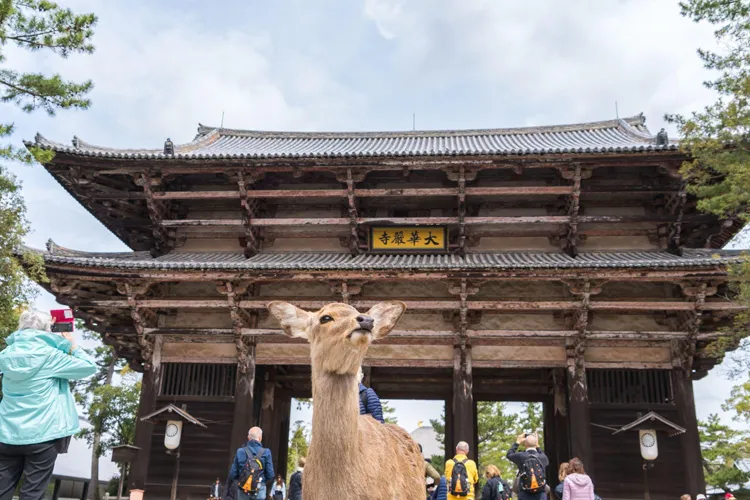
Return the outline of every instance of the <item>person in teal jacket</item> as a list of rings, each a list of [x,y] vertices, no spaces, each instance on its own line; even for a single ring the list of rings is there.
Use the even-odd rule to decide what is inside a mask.
[[[70,437],[80,431],[78,414],[68,381],[85,378],[94,374],[97,369],[95,361],[77,346],[71,333],[51,333],[52,318],[48,314],[28,309],[21,314],[18,330],[6,339],[7,346],[0,354],[0,371],[2,375],[2,400],[0,404],[0,500],[10,500],[23,473],[25,479],[20,491],[20,500],[42,500],[58,454],[66,452]]]

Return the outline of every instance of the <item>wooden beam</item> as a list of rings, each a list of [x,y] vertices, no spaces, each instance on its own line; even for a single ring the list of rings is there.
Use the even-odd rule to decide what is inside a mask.
[[[466,194],[473,196],[563,196],[572,194],[572,186],[508,186],[506,187],[466,187]],[[365,198],[392,197],[434,197],[439,196],[452,197],[458,194],[457,188],[392,188],[354,189],[356,197]],[[276,189],[272,190],[252,190],[251,196],[258,199],[305,198],[313,199],[328,198],[347,198],[347,190],[341,189]],[[232,190],[197,191],[153,191],[153,199],[158,200],[193,200],[236,199],[237,193]],[[582,189],[582,194],[601,195],[622,195],[637,196],[661,194],[674,194],[680,192],[674,189],[657,187],[649,189],[643,186],[630,186],[600,187],[594,186]],[[141,200],[145,198],[142,192],[122,191],[109,188],[96,193],[86,193],[88,198],[94,200],[106,199]]]
[[[470,300],[465,303],[468,310],[496,311],[543,311],[576,310],[580,307],[580,302],[567,300],[545,301],[479,300]],[[614,311],[693,311],[696,305],[692,302],[680,301],[653,300],[655,301],[590,301],[589,310]],[[137,300],[138,308],[165,309],[171,308],[192,309],[208,309],[227,308],[226,300],[208,299],[179,299],[175,298],[149,299]],[[317,310],[327,304],[330,300],[313,299],[297,300],[293,298],[256,297],[251,300],[240,300],[239,307],[243,309],[265,309],[272,300],[289,300],[299,307]],[[407,299],[403,301],[410,310],[447,311],[460,311],[461,300],[427,300]],[[79,308],[99,307],[104,308],[126,308],[131,307],[127,300],[92,300],[78,303]],[[746,308],[740,304],[728,301],[710,301],[701,306],[704,311],[740,311]],[[356,299],[351,301],[352,306],[359,309],[369,308],[385,299]]]
[[[684,372],[674,370],[672,374],[675,402],[682,424],[687,431],[679,437],[681,442],[682,452],[681,456],[687,493],[694,497],[706,491],[703,464],[693,390],[693,383]]]
[[[566,224],[570,220],[568,216],[518,216],[514,217],[465,217],[465,225],[528,225],[551,224]],[[251,221],[251,226],[263,227],[286,226],[348,226],[351,222],[349,218],[256,218]],[[418,225],[459,225],[459,217],[361,217],[356,220],[357,224]],[[674,218],[665,216],[633,215],[591,215],[593,216],[578,216],[578,223],[656,223],[671,222]],[[239,228],[245,226],[242,219],[185,219],[181,220],[165,220],[161,222],[164,227],[235,227]],[[684,222],[697,222],[713,217],[709,215],[692,215],[683,217]]]

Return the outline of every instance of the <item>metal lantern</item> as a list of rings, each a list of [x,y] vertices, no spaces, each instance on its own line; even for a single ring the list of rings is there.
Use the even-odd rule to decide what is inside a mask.
[[[639,438],[641,455],[644,460],[651,461],[655,460],[658,456],[658,449],[657,434],[655,430],[651,429],[644,430],[639,430]]]
[[[178,448],[180,444],[182,429],[183,425],[183,421],[179,420],[169,420],[166,424],[164,444],[165,447],[170,450],[174,450]]]

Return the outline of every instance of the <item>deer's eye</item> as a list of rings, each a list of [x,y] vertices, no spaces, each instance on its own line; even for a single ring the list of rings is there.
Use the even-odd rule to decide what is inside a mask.
[[[334,320],[331,316],[327,315],[320,317],[320,323],[323,324],[327,323]]]

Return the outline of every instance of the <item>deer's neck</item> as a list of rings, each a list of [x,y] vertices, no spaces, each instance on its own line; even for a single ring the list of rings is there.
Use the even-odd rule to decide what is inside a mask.
[[[356,375],[341,375],[313,370],[312,388],[313,398],[312,440],[311,445],[317,450],[324,453],[328,450],[338,456],[337,461],[341,460],[343,455],[353,454],[358,447],[358,419],[359,415],[358,398],[358,383]]]

